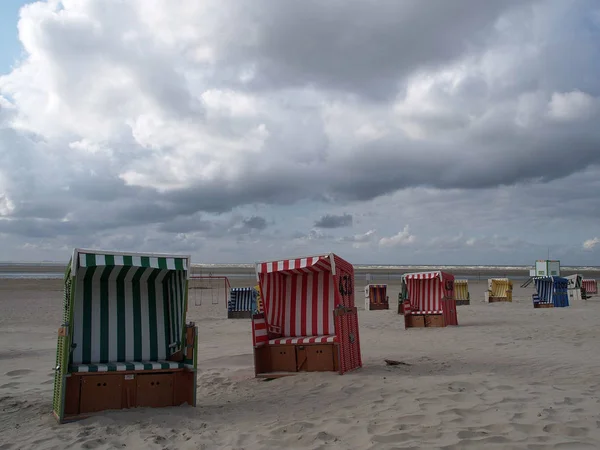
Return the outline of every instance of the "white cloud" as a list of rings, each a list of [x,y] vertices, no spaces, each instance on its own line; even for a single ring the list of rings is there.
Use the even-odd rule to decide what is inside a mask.
[[[567,242],[568,233],[593,237],[595,221],[579,218],[596,214],[591,194],[600,188],[599,175],[591,167],[600,163],[598,34],[584,26],[597,8],[595,0],[578,2],[518,0],[499,2],[388,2],[376,9],[359,0],[322,5],[318,2],[235,2],[179,0],[175,9],[169,1],[54,0],[26,5],[21,11],[18,33],[25,53],[15,69],[0,78],[0,214],[12,217],[0,222],[0,252],[40,248],[49,252],[76,243],[125,245],[130,248],[175,247],[199,251],[204,259],[253,259],[267,248],[284,252],[289,241],[300,254],[330,245],[362,259],[392,257],[394,246],[403,245],[408,259],[421,251],[434,255],[451,253],[496,261],[489,249],[513,249],[519,258],[536,259],[526,241]],[[267,208],[269,244],[256,228],[237,248],[240,234],[216,233],[245,209],[244,217],[252,216],[258,208]],[[357,218],[344,229],[329,228],[331,235],[313,229],[316,218],[347,211]],[[410,223],[424,246],[409,246],[416,238],[407,227],[398,233],[397,224]],[[592,258],[577,242],[569,244],[575,258]],[[556,200],[563,199],[565,213],[556,218]],[[347,24],[360,21],[361,27],[347,34]],[[467,220],[470,236],[457,235]]]
[[[600,245],[600,238],[596,237],[594,237],[594,238],[586,240],[583,244],[583,248],[587,250],[591,250],[595,248],[599,243]]]
[[[563,121],[575,121],[581,119],[586,119],[591,117],[598,112],[600,101],[590,95],[580,91],[573,91],[564,93],[553,93],[549,105],[549,114],[552,118]]]
[[[416,239],[416,236],[411,234],[410,231],[409,225],[406,225],[403,230],[394,235],[390,237],[384,237],[379,240],[379,245],[382,247],[393,247],[402,246],[414,243]]]
[[[363,248],[367,247],[371,245],[376,236],[376,230],[372,229],[364,233],[351,236],[342,237],[338,239],[339,242],[343,242],[352,243],[352,247],[356,249]]]
[[[14,210],[14,204],[11,200],[6,194],[2,193],[0,193],[0,216],[9,216]]]

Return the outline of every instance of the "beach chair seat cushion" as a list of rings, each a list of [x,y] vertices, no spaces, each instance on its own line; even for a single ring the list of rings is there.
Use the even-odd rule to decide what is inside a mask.
[[[336,335],[329,335],[325,336],[313,336],[291,337],[285,337],[268,340],[270,345],[293,344],[304,344],[327,343],[331,343],[338,342],[338,339]]]
[[[73,373],[78,372],[110,372],[133,371],[156,370],[181,369],[186,367],[183,363],[172,361],[159,360],[161,361],[147,361],[125,362],[100,363],[92,364],[73,364],[69,366],[69,371]]]

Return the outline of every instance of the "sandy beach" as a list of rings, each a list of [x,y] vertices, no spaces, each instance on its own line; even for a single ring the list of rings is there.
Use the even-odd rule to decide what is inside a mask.
[[[347,449],[438,448],[447,449],[494,448],[517,449],[600,449],[600,346],[600,297],[576,303],[569,308],[534,310],[531,304],[532,288],[522,289],[515,282],[514,303],[483,304],[485,283],[470,282],[472,305],[458,307],[459,327],[404,330],[403,319],[394,310],[365,312],[361,291],[365,283],[356,284],[364,368],[342,376],[331,373],[307,373],[271,381],[254,379],[250,320],[226,320],[226,303],[197,302],[190,294],[188,318],[199,325],[198,406],[155,409],[137,409],[105,412],[75,423],[58,425],[51,414],[51,408],[57,329],[61,319],[62,280],[4,280],[0,284],[0,449],[139,448],[158,449]],[[399,284],[389,282],[390,304],[395,306]],[[253,279],[232,279],[232,285],[250,285]],[[384,358],[402,361],[407,365],[386,366]]]

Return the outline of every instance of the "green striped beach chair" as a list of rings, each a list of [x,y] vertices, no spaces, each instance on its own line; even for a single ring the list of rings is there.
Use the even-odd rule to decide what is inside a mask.
[[[161,407],[185,404],[196,405],[197,327],[192,323],[186,325],[187,299],[190,257],[177,255],[125,253],[75,249],[65,273],[63,323],[59,327],[54,387],[53,412],[59,423],[83,417],[97,411],[138,407]]]

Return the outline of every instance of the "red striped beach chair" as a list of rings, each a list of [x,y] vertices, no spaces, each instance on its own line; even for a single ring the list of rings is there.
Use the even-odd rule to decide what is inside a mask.
[[[598,294],[598,291],[597,280],[593,279],[583,279],[582,282],[582,286],[585,291],[587,296],[596,295]]]
[[[354,303],[354,270],[352,265],[335,254],[331,253],[317,256],[256,263],[256,271],[260,288],[263,312],[253,316],[252,327],[256,377],[274,378],[306,371],[335,371],[341,374],[362,367],[357,310]]]
[[[385,310],[389,309],[389,299],[387,295],[387,285],[383,284],[370,284],[365,287],[365,311],[376,310]]]
[[[197,328],[193,323],[186,325],[187,297],[187,286],[190,263],[190,256],[111,252],[75,249],[65,274],[63,323],[59,327],[54,386],[53,413],[59,423],[84,417],[92,412],[137,407],[164,407],[185,404],[196,406]]]
[[[405,321],[405,328],[422,327],[444,327],[450,325],[458,325],[457,317],[456,302],[454,294],[454,275],[440,271],[428,272],[412,273],[404,274],[402,278],[406,294],[403,304],[403,309]]]

